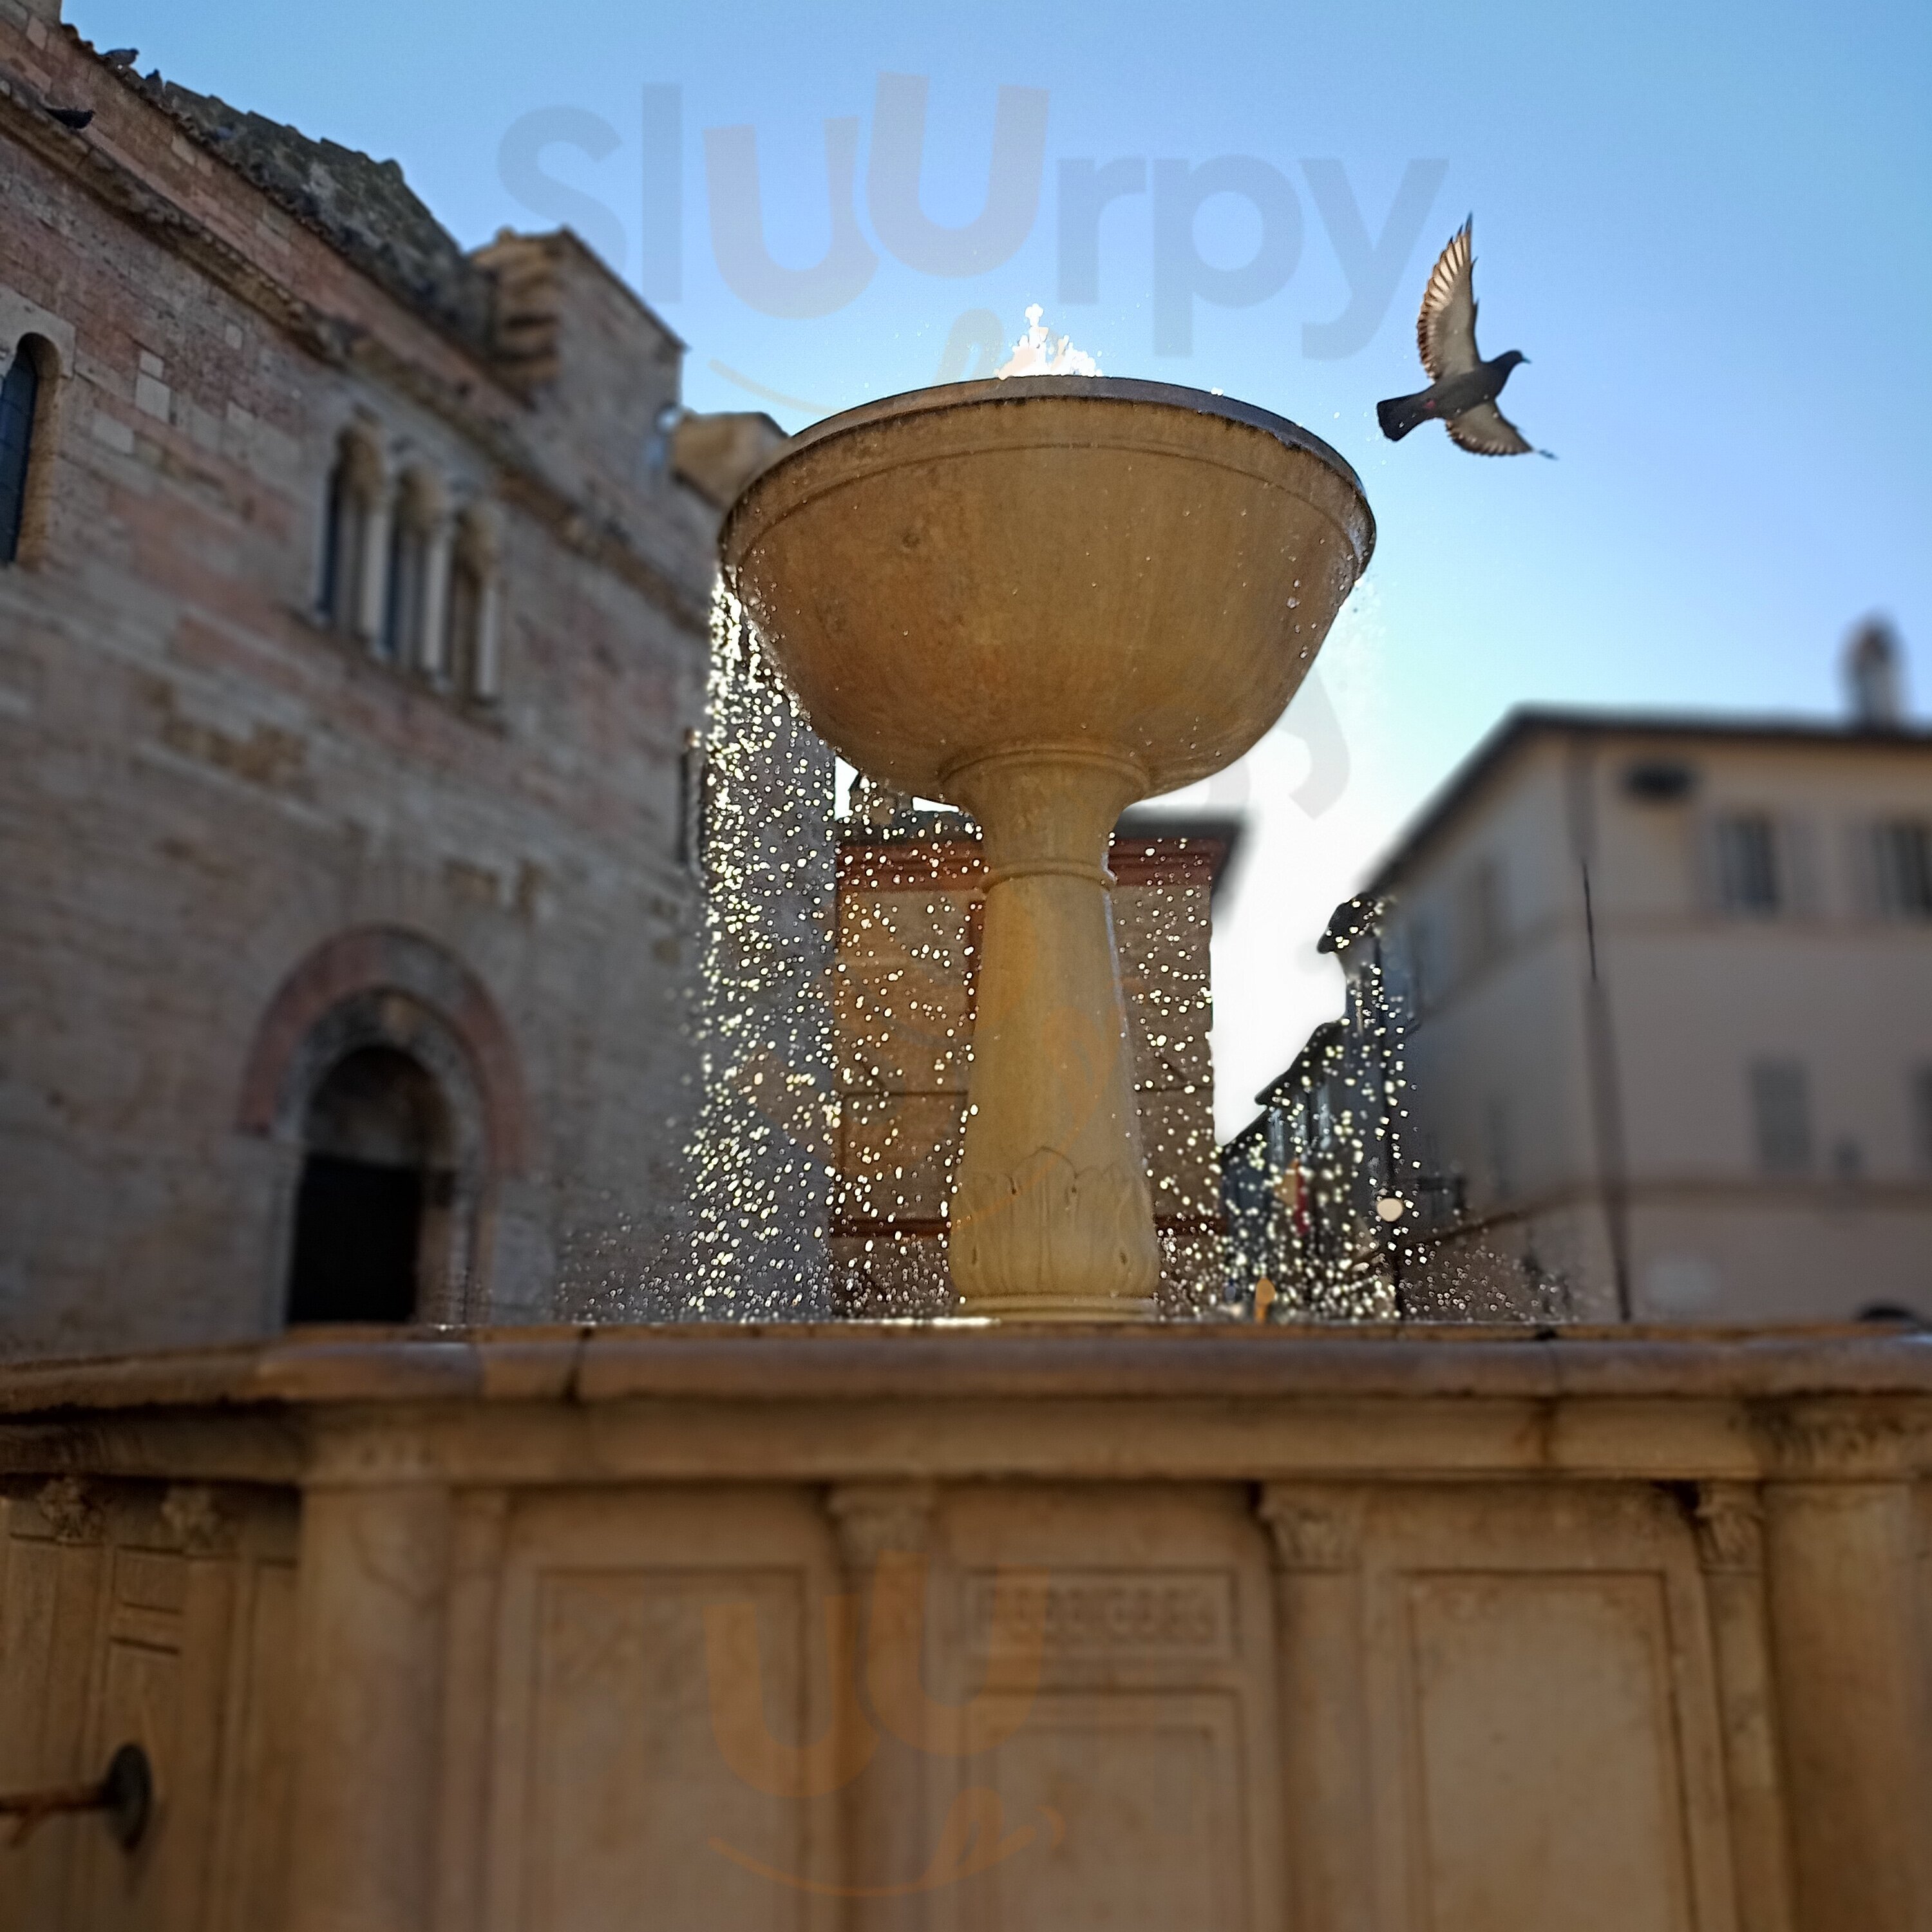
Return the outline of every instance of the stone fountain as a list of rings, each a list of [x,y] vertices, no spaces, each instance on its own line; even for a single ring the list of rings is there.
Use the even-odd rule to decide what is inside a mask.
[[[1129,1320],[1150,1317],[1159,1265],[1108,904],[1108,838],[1126,806],[1212,774],[1239,757],[1279,719],[1371,554],[1374,524],[1353,471],[1334,451],[1281,417],[1222,398],[1145,382],[1051,376],[963,384],[887,400],[826,420],[797,439],[750,484],[728,518],[722,542],[727,575],[819,733],[863,774],[901,791],[963,806],[984,828],[987,905],[964,1153],[950,1214],[950,1264],[969,1314],[1036,1320]]]
[[[727,563],[814,719],[862,770],[968,806],[984,826],[991,878],[968,1144],[951,1229],[954,1272],[988,1324],[326,1333],[166,1357],[0,1370],[0,1800],[35,1830],[0,1853],[0,1932],[135,1924],[168,1932],[1925,1932],[1932,1922],[1932,1346],[1902,1333],[1489,1332],[1136,1324],[1154,1277],[1101,856],[1119,807],[1233,757],[1280,712],[1368,554],[1372,526],[1347,466],[1291,424],[1224,400],[1134,383],[1042,381],[903,398],[823,424],[754,482],[727,528]],[[152,1815],[137,1842],[83,1809],[127,1746],[153,1767]]]

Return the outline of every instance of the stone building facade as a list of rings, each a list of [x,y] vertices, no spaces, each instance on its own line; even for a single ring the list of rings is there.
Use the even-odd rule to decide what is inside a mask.
[[[409,193],[399,170],[103,61],[60,20],[58,0],[0,0],[0,370],[30,369],[10,386],[18,511],[0,550],[0,1348],[64,1352],[262,1334],[297,1312],[488,1322],[559,1316],[650,1244],[650,1203],[666,1198],[690,1070],[682,1023],[697,926],[680,793],[686,733],[700,715],[718,504],[776,430],[683,417],[678,340],[570,235],[512,236],[466,254]]]
[[[1888,1308],[1932,1316],[1932,734],[1909,724],[1524,711],[1507,719],[1382,866],[1369,889],[1393,902],[1392,937],[1408,956],[1414,996],[1406,1046],[1408,1126],[1420,1170],[1464,1180],[1466,1211],[1442,1258],[1479,1248],[1544,1293],[1555,1311],[1588,1318],[1750,1322],[1846,1318]]]
[[[1849,722],[1526,710],[1512,714],[1460,770],[1330,929],[1351,982],[1348,1009],[1259,1099],[1264,1115],[1226,1150],[1227,1189],[1252,1288],[1260,1272],[1288,1292],[1277,1316],[1324,1312],[1337,1255],[1401,1315],[1730,1323],[1932,1316],[1932,732],[1861,698]],[[1896,652],[1867,630],[1854,646],[1853,682],[1895,678]]]

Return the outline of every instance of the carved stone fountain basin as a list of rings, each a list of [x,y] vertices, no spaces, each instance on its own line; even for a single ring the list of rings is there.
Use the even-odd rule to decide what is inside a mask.
[[[1104,860],[1108,836],[1126,805],[1205,777],[1244,754],[1280,716],[1373,549],[1374,524],[1356,478],[1342,458],[1293,423],[1240,402],[1168,386],[1104,379],[1052,378],[955,385],[869,404],[808,429],[751,482],[728,518],[722,544],[726,573],[820,734],[868,777],[970,810],[986,833],[987,902],[967,1135],[948,1235],[951,1270],[970,1312],[1089,1320],[1149,1312],[1159,1262],[1135,1108]]]

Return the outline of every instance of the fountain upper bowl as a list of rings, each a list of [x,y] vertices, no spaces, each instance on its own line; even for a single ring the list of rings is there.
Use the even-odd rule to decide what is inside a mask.
[[[725,574],[820,736],[867,776],[922,797],[951,799],[954,774],[992,754],[1049,746],[1078,748],[1132,764],[1150,796],[1204,778],[1242,755],[1281,716],[1373,549],[1374,521],[1354,471],[1339,454],[1297,424],[1244,403],[1185,388],[1119,379],[1030,377],[946,386],[875,402],[820,422],[795,439],[748,483],[728,516],[720,542]]]

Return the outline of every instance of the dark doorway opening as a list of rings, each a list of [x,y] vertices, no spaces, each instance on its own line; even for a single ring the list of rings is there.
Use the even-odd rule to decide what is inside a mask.
[[[435,1225],[450,1196],[446,1174],[448,1112],[434,1078],[411,1057],[388,1047],[367,1047],[346,1055],[332,1069],[311,1096],[304,1124],[305,1153],[296,1205],[288,1294],[288,1320],[292,1324],[328,1322],[404,1323],[414,1317],[439,1246]]]
[[[288,1319],[292,1323],[324,1322],[406,1322],[416,1306],[424,1190],[420,1172],[312,1154],[304,1161],[298,1200]]]

